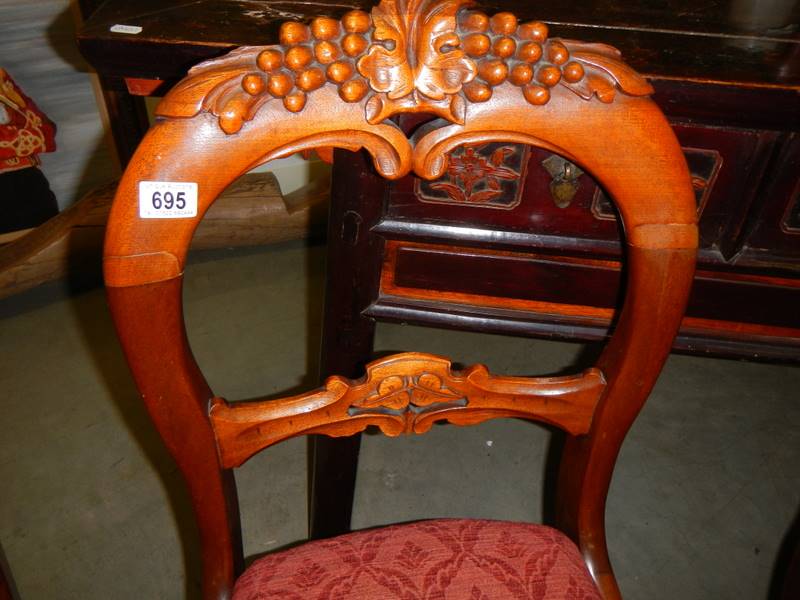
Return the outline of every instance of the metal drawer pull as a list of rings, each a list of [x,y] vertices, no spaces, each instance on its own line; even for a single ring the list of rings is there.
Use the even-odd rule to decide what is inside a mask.
[[[548,172],[552,178],[550,185],[551,196],[556,206],[560,208],[566,208],[570,205],[576,194],[580,186],[578,179],[584,173],[581,169],[572,163],[557,155],[552,155],[541,163]]]

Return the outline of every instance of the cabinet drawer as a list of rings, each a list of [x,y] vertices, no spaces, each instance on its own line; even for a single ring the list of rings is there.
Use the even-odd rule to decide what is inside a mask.
[[[376,316],[447,325],[471,318],[481,323],[492,322],[497,331],[531,334],[545,334],[594,339],[606,335],[622,296],[621,264],[617,261],[551,255],[527,251],[505,251],[472,247],[389,240],[386,245],[378,300],[369,311]],[[772,351],[775,358],[798,358],[800,347],[800,280],[736,273],[718,273],[701,269],[697,271],[682,328],[680,347],[725,354],[730,344],[774,346],[758,351],[764,354]]]

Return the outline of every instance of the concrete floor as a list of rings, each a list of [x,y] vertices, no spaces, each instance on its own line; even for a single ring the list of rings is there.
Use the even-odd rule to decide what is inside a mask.
[[[178,473],[147,421],[115,339],[101,289],[66,297],[54,286],[0,302],[0,375],[4,428],[0,444],[0,538],[23,599],[171,599],[197,596],[197,569],[184,570],[184,560],[194,561],[192,524]],[[626,599],[767,599],[779,548],[800,504],[800,368],[674,356],[623,448],[607,504],[611,553]],[[311,385],[316,371],[323,251],[294,244],[264,250],[208,253],[198,258],[186,277],[187,326],[200,363],[216,392],[233,400]],[[434,516],[470,516],[539,521],[542,510],[541,484],[549,432],[521,421],[497,421],[466,429],[442,425],[424,437],[392,439],[371,435],[364,440],[354,517],[356,527]],[[252,556],[302,539],[305,533],[305,442],[300,438],[256,457],[238,471],[247,555]],[[540,375],[572,365],[583,352],[580,345],[451,332],[395,325],[380,325],[377,344],[379,350],[415,349],[448,355],[462,363],[484,362],[497,372]]]

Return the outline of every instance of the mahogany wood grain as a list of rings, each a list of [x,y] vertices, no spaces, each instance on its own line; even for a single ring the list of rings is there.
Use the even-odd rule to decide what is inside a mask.
[[[423,430],[439,416],[464,424],[499,414],[537,416],[569,430],[559,485],[559,523],[577,543],[605,599],[620,598],[605,542],[604,507],[615,461],[623,440],[656,380],[680,324],[693,274],[698,241],[696,204],[686,162],[668,122],[649,96],[653,88],[608,46],[548,39],[546,26],[538,22],[520,27],[511,13],[496,14],[492,21],[519,45],[537,44],[542,53],[530,51],[518,59],[530,65],[531,77],[507,76],[503,45],[494,45],[495,56],[472,56],[460,43],[475,21],[463,18],[463,0],[382,1],[370,14],[358,11],[344,15],[341,25],[291,23],[280,28],[281,46],[244,48],[198,66],[159,104],[157,121],[138,148],[119,185],[107,230],[104,270],[114,320],[144,403],[186,478],[201,534],[206,599],[226,599],[241,568],[241,547],[231,466],[282,437],[314,430],[336,435],[362,430],[366,421],[390,431]],[[626,297],[616,329],[595,370],[563,380],[492,377],[478,366],[461,374],[450,373],[447,360],[411,354],[372,363],[363,382],[332,378],[322,391],[271,402],[228,406],[210,391],[192,356],[183,325],[180,292],[187,250],[199,221],[222,191],[243,172],[272,159],[320,146],[369,151],[378,174],[395,179],[412,172],[431,180],[446,171],[449,153],[458,146],[492,141],[531,144],[559,154],[590,172],[613,197],[624,224],[627,265]],[[169,219],[140,218],[138,190],[141,181],[198,183],[197,216]],[[444,120],[419,129],[410,139],[389,120],[390,116],[430,113]],[[366,235],[361,214],[343,213],[341,235],[355,245]],[[536,399],[545,390],[571,398],[551,412]],[[332,45],[324,52],[311,52],[312,35]],[[452,405],[430,404],[433,393],[457,398]],[[366,268],[369,285],[377,285],[377,270]],[[577,411],[568,419],[561,411],[569,405]],[[330,64],[330,53],[348,57]]]
[[[161,436],[185,477],[199,529],[204,569],[202,583],[204,598],[228,599],[235,578],[244,567],[237,496],[233,472],[222,467],[217,449],[214,432],[208,417],[209,404],[213,396],[191,353],[185,331],[181,298],[181,278],[174,278],[140,286],[107,288],[109,304],[125,355],[148,411]]]
[[[118,159],[121,166],[125,167],[133,155],[137,146],[143,138],[149,126],[149,118],[143,97],[132,96],[121,90],[106,78],[101,76],[100,81],[103,96]]]

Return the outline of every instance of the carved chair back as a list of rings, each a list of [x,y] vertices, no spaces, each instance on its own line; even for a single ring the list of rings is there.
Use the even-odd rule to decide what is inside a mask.
[[[104,262],[109,301],[124,350],[149,413],[187,480],[201,534],[205,598],[226,598],[243,565],[233,468],[273,443],[301,434],[349,435],[373,424],[389,435],[426,432],[436,420],[468,425],[496,417],[521,417],[553,424],[568,433],[558,487],[558,525],[576,542],[605,598],[619,597],[605,545],[604,516],[606,494],[620,445],[658,376],[680,322],[693,275],[697,240],[695,201],[686,164],[669,124],[649,97],[651,85],[622,62],[617,51],[607,46],[548,38],[547,26],[538,22],[520,24],[510,12],[489,16],[469,8],[465,0],[384,0],[370,12],[350,11],[339,20],[318,17],[310,25],[288,22],[280,29],[280,46],[242,48],[192,69],[158,106],[156,120],[121,179],[108,226]],[[280,400],[228,403],[210,390],[192,355],[184,328],[180,294],[187,248],[200,219],[223,189],[254,166],[304,150],[325,146],[368,151],[379,174],[392,179],[412,173],[431,180],[446,172],[448,152],[461,145],[493,141],[532,144],[562,155],[594,176],[614,198],[624,225],[627,268],[626,297],[612,337],[595,367],[571,377],[533,378],[494,376],[480,365],[455,373],[446,359],[422,354],[402,354],[371,363],[360,381],[331,376],[319,390]],[[440,118],[408,139],[388,118],[406,112],[430,113]]]

